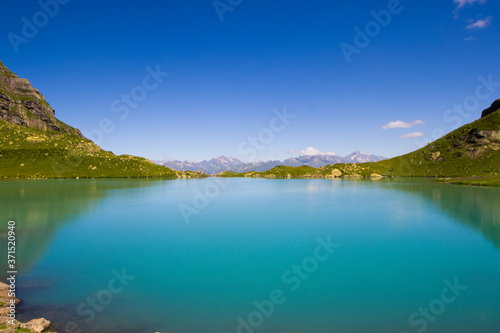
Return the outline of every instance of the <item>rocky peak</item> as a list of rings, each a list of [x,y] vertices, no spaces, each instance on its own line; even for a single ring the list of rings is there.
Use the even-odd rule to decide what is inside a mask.
[[[15,124],[47,131],[48,130],[62,132],[83,137],[79,130],[72,127],[56,119],[55,112],[45,100],[44,96],[36,89],[35,89],[27,79],[20,78],[12,72],[0,61],[0,119]]]
[[[481,119],[487,116],[496,111],[500,110],[500,99],[497,99],[491,106],[491,107],[483,111]]]

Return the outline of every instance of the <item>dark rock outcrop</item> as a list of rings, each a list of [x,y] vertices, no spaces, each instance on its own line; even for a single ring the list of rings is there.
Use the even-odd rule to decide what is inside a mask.
[[[491,107],[487,109],[482,112],[482,117],[480,118],[483,118],[491,114],[492,113],[497,111],[500,110],[500,99],[497,99],[491,106]]]
[[[83,137],[80,131],[56,119],[55,112],[45,100],[44,96],[36,89],[33,87],[27,79],[20,78],[5,67],[0,60],[0,119],[15,124],[47,131],[47,130],[62,132]]]
[[[485,152],[491,149],[496,151],[500,150],[500,130],[485,130],[473,129],[469,134],[461,139],[466,142],[467,156],[470,158],[475,158],[479,156]]]

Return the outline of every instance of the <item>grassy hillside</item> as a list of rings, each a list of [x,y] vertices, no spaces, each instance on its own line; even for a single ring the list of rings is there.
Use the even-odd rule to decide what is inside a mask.
[[[33,87],[28,80],[20,78],[5,67],[0,60],[0,179],[53,178],[84,178],[149,177],[187,178],[206,176],[193,172],[178,172],[168,168],[157,165],[147,159],[126,155],[117,156],[110,152],[105,151],[83,136],[79,130],[62,122],[55,117],[55,112],[39,91]]]
[[[58,131],[42,130],[13,124],[0,119],[0,179],[60,178],[133,177],[198,177],[203,175],[192,172],[178,172],[162,166],[157,165],[147,159],[126,155],[117,156],[110,152],[103,150],[89,140],[76,135],[73,135]]]
[[[421,177],[462,178],[448,181],[465,184],[484,185],[494,185],[500,183],[500,123],[500,110],[464,126],[439,139],[423,148],[408,154],[394,158],[374,163],[352,164],[337,164],[319,168],[301,167],[297,168],[280,166],[264,172],[250,172],[238,174],[228,173],[220,175],[227,177],[256,177],[279,178],[325,178],[348,177]]]

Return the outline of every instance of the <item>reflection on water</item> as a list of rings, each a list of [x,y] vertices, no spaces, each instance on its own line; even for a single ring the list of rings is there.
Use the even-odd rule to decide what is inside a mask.
[[[22,273],[31,267],[44,253],[46,249],[51,243],[53,237],[59,228],[79,215],[95,208],[103,198],[111,195],[111,191],[119,189],[154,186],[159,184],[157,180],[137,180],[37,180],[25,181],[6,181],[0,182],[0,220],[3,226],[10,220],[16,221],[16,259],[18,273]],[[0,231],[0,245],[1,253],[6,253],[7,227],[2,227]],[[7,269],[6,262],[1,259],[0,276],[4,282]],[[34,281],[26,287],[36,287],[38,282]]]
[[[497,248],[500,248],[500,189],[488,187],[462,186],[435,183],[431,181],[427,182],[412,181],[406,184],[401,180],[398,181],[386,183],[389,188],[413,194],[427,199],[456,221],[480,231],[485,237],[493,242]]]
[[[264,300],[273,288],[287,288],[280,279],[284,271],[311,255],[316,237],[329,234],[342,245],[338,255],[326,262],[306,280],[298,291],[287,293],[288,301],[255,333],[302,332],[328,333],[333,331],[351,333],[408,331],[408,317],[414,311],[439,296],[443,280],[456,277],[472,286],[452,308],[429,328],[428,332],[468,332],[493,333],[500,323],[495,314],[498,303],[498,263],[500,240],[500,189],[451,186],[418,179],[363,181],[233,179],[187,226],[178,209],[179,203],[191,204],[195,195],[209,180],[190,181],[102,180],[27,181],[0,183],[1,219],[16,219],[18,228],[19,286],[25,301],[19,309],[19,318],[25,320],[43,316],[54,322],[57,331],[63,332],[67,322],[74,321],[86,332],[235,332],[237,316],[244,316],[254,310],[252,302]],[[137,278],[89,323],[76,310],[80,304],[109,284],[112,270],[124,267]]]

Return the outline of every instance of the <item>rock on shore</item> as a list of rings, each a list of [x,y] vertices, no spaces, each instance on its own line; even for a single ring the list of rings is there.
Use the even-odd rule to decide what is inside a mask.
[[[9,306],[12,298],[9,297],[9,287],[7,284],[0,282],[0,333],[15,332],[16,329],[20,328],[24,329],[28,329],[29,331],[37,333],[46,331],[50,327],[51,323],[44,318],[34,319],[26,323],[22,323],[16,320],[15,321],[15,325],[11,325],[8,323],[10,318],[8,315],[10,312]],[[14,298],[13,297],[14,301],[15,307],[22,301],[15,297]]]

